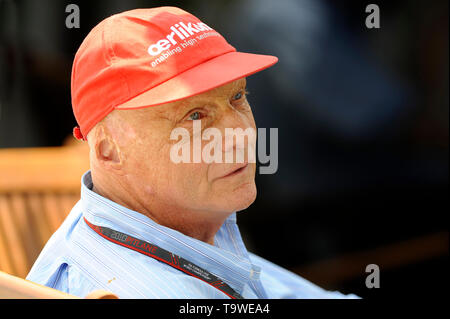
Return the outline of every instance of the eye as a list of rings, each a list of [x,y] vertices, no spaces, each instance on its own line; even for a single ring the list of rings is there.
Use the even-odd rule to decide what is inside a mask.
[[[204,117],[203,116],[201,112],[197,111],[196,111],[192,113],[188,116],[188,120],[193,120],[191,121],[198,120],[199,120]]]
[[[245,99],[245,98],[248,94],[249,93],[246,89],[242,89],[242,90],[235,94],[231,100],[233,102],[239,102]]]
[[[248,102],[247,104],[246,96],[248,93],[249,92],[245,89],[242,89],[233,96],[230,101],[230,104],[237,109],[238,109],[242,111],[248,111],[250,108]]]
[[[245,96],[246,92],[243,90],[241,91],[240,91],[233,97],[233,101],[237,101],[241,99]]]
[[[241,91],[237,93],[233,98],[233,100],[238,100],[242,98],[243,96],[243,92]]]

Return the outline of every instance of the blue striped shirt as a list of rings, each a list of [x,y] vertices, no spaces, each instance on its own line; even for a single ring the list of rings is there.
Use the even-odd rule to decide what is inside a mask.
[[[28,280],[66,292],[83,298],[93,290],[102,289],[110,291],[123,298],[229,298],[223,292],[200,280],[155,259],[109,241],[100,236],[85,223],[83,217],[93,224],[114,229],[158,246],[190,261],[220,278],[245,298],[353,298],[357,296],[327,291],[311,283],[297,275],[247,251],[236,222],[236,212],[228,217],[215,236],[214,246],[158,224],[144,215],[126,208],[103,197],[92,191],[93,182],[89,171],[82,176],[81,197],[63,223],[46,244],[27,277]]]

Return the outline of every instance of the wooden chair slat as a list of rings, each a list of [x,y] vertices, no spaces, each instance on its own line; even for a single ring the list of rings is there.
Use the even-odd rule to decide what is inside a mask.
[[[29,218],[27,210],[26,199],[24,194],[18,193],[14,193],[9,196],[11,205],[13,212],[13,217],[18,231],[22,241],[27,260],[27,267],[28,269],[32,266],[30,265],[37,257],[40,246],[36,239],[36,234],[37,232]]]
[[[26,276],[27,272],[27,260],[24,252],[23,245],[16,227],[14,224],[12,215],[14,214],[11,209],[5,196],[0,196],[0,219],[3,226],[2,230],[5,235],[6,239],[6,250],[9,251],[9,255],[12,262],[14,272],[20,276]]]
[[[80,193],[76,193],[67,193],[63,194],[59,197],[61,206],[60,214],[60,218],[61,218],[63,222],[64,220],[71,211],[75,204],[79,201],[80,197]]]
[[[0,149],[0,270],[16,276],[22,277],[26,276],[44,246],[52,234],[62,223],[80,197],[80,181],[83,173],[89,169],[89,148],[87,143],[81,143],[70,137],[66,146],[58,147]]]
[[[28,192],[32,191],[75,192],[79,190],[81,174],[89,169],[88,145],[80,145],[82,146],[66,147],[28,148],[20,149],[8,149],[0,150],[0,192]]]
[[[8,244],[6,238],[6,234],[5,227],[3,224],[3,220],[4,219],[0,218],[0,269],[10,274],[14,274],[14,271],[10,255],[9,256],[9,251]],[[4,214],[3,213],[1,206],[0,209],[0,215]],[[1,194],[0,197],[2,196]]]
[[[42,198],[43,204],[43,212],[46,218],[49,223],[49,228],[50,234],[57,230],[61,223],[62,222],[60,212],[61,208],[59,204],[58,197],[59,195],[52,193],[44,193]]]
[[[32,193],[28,195],[29,212],[30,218],[33,222],[35,226],[38,231],[38,239],[41,247],[43,247],[49,239],[51,231],[50,229],[49,222],[46,218],[45,214],[43,213],[44,209],[42,199],[40,194]]]

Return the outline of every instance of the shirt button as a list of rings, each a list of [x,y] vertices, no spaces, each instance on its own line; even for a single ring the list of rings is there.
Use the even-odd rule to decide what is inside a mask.
[[[257,272],[252,269],[250,269],[250,279],[253,280],[258,280],[259,278],[259,272]]]

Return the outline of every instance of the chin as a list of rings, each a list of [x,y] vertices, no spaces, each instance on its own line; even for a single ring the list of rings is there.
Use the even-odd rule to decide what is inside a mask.
[[[223,204],[226,208],[226,211],[239,211],[244,210],[250,206],[255,200],[257,195],[257,191],[256,186],[254,182],[242,186],[232,192],[227,193],[223,198]]]

